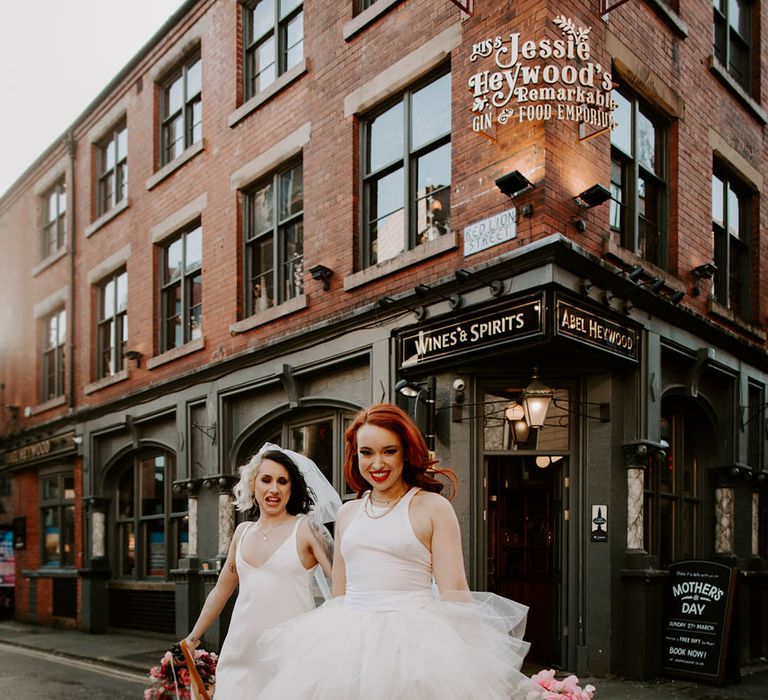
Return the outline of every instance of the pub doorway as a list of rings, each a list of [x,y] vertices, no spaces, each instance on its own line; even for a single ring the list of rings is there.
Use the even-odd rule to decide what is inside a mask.
[[[525,639],[532,644],[526,660],[548,666],[562,666],[562,661],[562,548],[563,544],[561,476],[565,468],[566,458],[555,459],[530,456],[487,456],[486,461],[488,480],[488,540],[487,586],[490,591],[527,605],[529,609]]]

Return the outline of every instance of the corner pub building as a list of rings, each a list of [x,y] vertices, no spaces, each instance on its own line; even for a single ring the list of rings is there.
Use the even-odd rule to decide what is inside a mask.
[[[0,474],[12,480],[17,571],[15,619],[103,633],[123,629],[186,635],[225,557],[237,518],[229,496],[238,467],[267,439],[309,454],[348,499],[341,471],[344,429],[357,410],[376,400],[396,401],[415,416],[440,461],[460,476],[455,498],[471,585],[528,603],[531,660],[584,674],[647,677],[661,673],[663,594],[671,561],[713,560],[738,568],[732,647],[740,665],[768,655],[768,580],[766,422],[768,284],[765,191],[768,9],[752,0],[492,1],[426,0],[191,0],[185,3],[68,128],[1,196]],[[215,648],[226,634],[227,614],[206,636]]]

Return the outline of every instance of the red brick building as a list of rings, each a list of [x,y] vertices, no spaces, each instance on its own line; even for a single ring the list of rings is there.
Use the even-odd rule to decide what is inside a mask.
[[[0,289],[3,477],[12,478],[17,562],[16,618],[99,631],[122,627],[186,634],[225,555],[236,519],[228,495],[237,467],[268,438],[312,455],[345,496],[341,460],[344,426],[358,408],[382,399],[400,401],[420,419],[441,460],[461,477],[456,499],[471,584],[528,602],[532,659],[585,673],[659,674],[664,643],[662,593],[672,561],[710,560],[739,568],[732,631],[741,664],[768,652],[766,437],[768,257],[764,195],[768,14],[761,3],[642,0],[583,3],[475,1],[470,15],[448,0],[361,0],[357,2],[196,0],[187,2],[0,199]],[[394,389],[401,379],[416,384],[416,399],[404,399]],[[208,638],[215,645],[226,631],[226,615]],[[545,416],[536,416],[534,399],[544,399]]]

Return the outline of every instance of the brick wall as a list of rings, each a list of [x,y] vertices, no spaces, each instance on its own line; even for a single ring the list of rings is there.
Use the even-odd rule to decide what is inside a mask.
[[[468,60],[474,41],[515,31],[532,38],[555,35],[551,19],[562,12],[590,29],[594,58],[607,68],[612,63],[608,47],[618,44],[638,61],[641,84],[677,95],[684,106],[684,116],[670,122],[670,272],[691,289],[690,268],[711,259],[710,186],[712,155],[709,132],[715,130],[755,171],[765,172],[764,124],[707,67],[712,35],[711,6],[688,0],[680,3],[680,16],[688,30],[684,37],[648,2],[626,3],[601,20],[596,2],[478,2],[477,15],[461,23],[462,43],[452,54],[453,132],[452,222],[455,230],[512,206],[493,184],[496,177],[518,168],[537,185],[522,201],[534,204],[534,216],[520,221],[518,239],[464,259],[459,248],[347,292],[342,279],[356,270],[359,229],[358,126],[354,118],[344,116],[344,97],[442,31],[461,21],[459,10],[446,0],[405,0],[346,41],[342,29],[352,18],[352,3],[305,2],[305,53],[308,71],[231,128],[226,121],[242,100],[239,2],[206,0],[195,4],[184,20],[144,55],[94,110],[76,125],[75,200],[75,402],[78,407],[97,405],[304,329],[308,325],[451,274],[458,267],[489,262],[501,253],[560,230],[599,257],[605,256],[609,206],[577,211],[571,197],[593,183],[609,184],[610,150],[608,133],[580,142],[574,122],[510,123],[496,130],[494,143],[469,129],[471,100],[467,82],[475,67]],[[305,269],[319,263],[334,269],[330,292],[305,274],[308,308],[242,334],[229,333],[242,308],[242,254],[239,195],[229,187],[231,174],[308,121],[312,126],[311,140],[303,152],[305,187]],[[69,282],[69,259],[65,256],[33,276],[30,272],[39,263],[35,185],[67,159],[65,145],[55,146],[0,202],[4,256],[0,262],[1,321],[5,330],[0,361],[7,403],[35,407],[39,357],[33,307]],[[204,192],[208,201],[203,213],[203,328],[206,348],[149,370],[145,361],[157,353],[157,250],[149,241],[149,230]],[[204,151],[148,190],[145,183],[156,172],[158,90],[155,79],[197,41],[202,49]],[[140,369],[129,361],[130,379],[88,394],[83,388],[95,379],[94,297],[87,273],[126,245],[132,246],[128,267],[129,347],[145,355]],[[128,118],[129,207],[88,237],[83,234],[94,218],[95,181],[93,141],[123,114]],[[764,275],[768,243],[758,232],[765,227],[764,207],[758,207],[753,263],[755,315],[763,325],[768,309],[768,276]],[[758,95],[767,95],[768,52],[760,51]],[[23,420],[28,427],[67,411],[64,405]],[[707,315],[707,298],[687,295],[683,303]],[[587,219],[587,231],[578,234],[570,220],[577,215]],[[763,8],[758,33],[767,35],[768,12]],[[752,342],[760,342],[737,325],[730,328]]]

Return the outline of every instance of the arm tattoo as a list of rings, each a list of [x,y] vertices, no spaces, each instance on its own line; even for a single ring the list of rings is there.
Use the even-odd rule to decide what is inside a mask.
[[[333,564],[333,557],[334,545],[332,536],[325,526],[309,518],[309,524],[311,531],[323,549],[330,563]]]
[[[237,572],[236,566],[233,562],[229,567],[231,573],[236,574]]]

